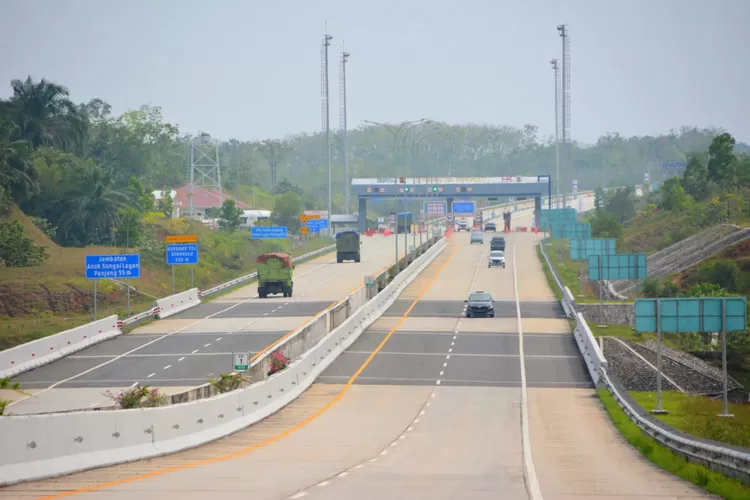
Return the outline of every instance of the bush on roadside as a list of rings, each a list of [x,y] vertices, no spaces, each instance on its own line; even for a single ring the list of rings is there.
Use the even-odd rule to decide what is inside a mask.
[[[109,389],[103,394],[114,401],[117,406],[122,409],[149,408],[163,406],[168,403],[168,397],[164,394],[160,394],[156,388],[150,388],[150,386],[136,386],[124,390],[115,396]]]
[[[289,359],[285,357],[281,351],[275,351],[271,356],[270,369],[268,373],[269,376],[280,371],[284,369],[288,366]]]
[[[209,383],[220,393],[230,392],[240,387],[243,381],[245,381],[241,374],[233,373],[220,374],[219,378],[209,379]]]

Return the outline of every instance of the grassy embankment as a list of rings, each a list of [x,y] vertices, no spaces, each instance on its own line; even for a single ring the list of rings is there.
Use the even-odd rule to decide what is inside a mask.
[[[171,220],[151,214],[147,215],[144,241],[140,248],[63,248],[53,242],[15,207],[11,218],[22,221],[26,233],[37,243],[46,247],[50,258],[44,265],[26,268],[0,268],[0,292],[5,311],[13,310],[14,315],[0,315],[0,350],[89,322],[92,318],[92,304],[93,284],[85,279],[83,267],[85,255],[141,252],[141,278],[126,282],[137,289],[137,293],[131,292],[131,310],[133,314],[150,308],[155,298],[172,294],[172,279],[171,268],[165,264],[164,235],[169,234],[195,234],[199,235],[200,259],[194,270],[194,286],[205,289],[249,273],[255,270],[255,257],[263,252],[276,250],[278,243],[271,241],[251,241],[247,230],[230,234],[205,228],[201,224],[181,219]],[[124,287],[107,279],[97,283],[97,317],[102,318],[112,314],[127,315],[127,295]],[[281,249],[296,256],[331,244],[331,240],[324,237],[313,237],[306,243],[299,241],[281,241]],[[189,266],[178,266],[175,275],[175,291],[181,291],[190,288]]]
[[[723,410],[721,401],[669,391],[663,393],[663,405],[670,413],[658,417],[670,426],[692,435],[740,446],[750,446],[750,408],[744,405],[730,405],[729,411],[735,418],[724,418],[715,416]],[[607,390],[597,390],[598,394],[614,424],[627,441],[655,464],[708,491],[730,500],[750,498],[750,489],[738,481],[699,465],[688,462],[639,429],[624,413]],[[590,325],[595,336],[609,335],[639,342],[649,339],[655,340],[655,334],[639,334],[627,325],[608,325],[601,327]],[[652,392],[629,392],[639,405],[647,409],[655,407],[656,395]],[[538,248],[538,254],[550,287],[560,296],[553,276]],[[681,336],[674,334],[663,335],[664,344],[680,348]],[[570,279],[578,276],[568,270],[566,283],[570,288]],[[555,267],[564,283],[566,280],[559,267]],[[551,259],[553,264],[557,266],[561,261]]]
[[[676,455],[669,449],[650,436],[646,434],[632,422],[622,410],[609,392],[605,389],[596,390],[601,400],[616,428],[629,443],[651,461],[660,467],[710,492],[728,500],[744,500],[750,498],[750,488],[736,480],[697,464],[689,462],[683,458]]]

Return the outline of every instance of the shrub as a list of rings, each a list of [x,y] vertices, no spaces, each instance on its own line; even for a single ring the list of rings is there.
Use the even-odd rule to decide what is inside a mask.
[[[158,389],[147,386],[137,386],[121,391],[118,395],[113,395],[109,389],[103,394],[113,400],[118,407],[122,409],[145,408],[156,407],[166,405],[168,401],[167,395],[158,393]]]
[[[228,373],[226,374],[221,374],[218,379],[209,379],[209,383],[220,393],[230,392],[240,387],[240,386],[245,379],[240,374]]]
[[[271,375],[286,368],[289,362],[289,359],[285,357],[281,351],[276,351],[271,355],[270,370],[267,375]]]

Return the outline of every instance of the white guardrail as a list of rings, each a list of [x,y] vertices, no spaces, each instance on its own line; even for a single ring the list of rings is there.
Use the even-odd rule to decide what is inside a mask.
[[[283,370],[269,377],[265,372],[268,358],[260,358],[253,363],[251,377],[264,378],[248,387],[212,397],[180,404],[153,408],[91,412],[84,411],[38,415],[7,416],[0,419],[0,433],[3,437],[0,449],[0,485],[55,476],[173,453],[209,442],[231,434],[265,418],[279,410],[302,394],[331,363],[360,336],[363,331],[385,312],[402,292],[431,261],[446,247],[447,239],[441,238],[394,278],[382,291],[366,302],[359,298],[361,305],[336,328],[314,340],[319,333],[316,323],[334,321],[334,312],[317,317],[282,343],[279,348],[290,354],[296,349],[301,353]],[[308,342],[315,342],[308,350],[304,344],[306,334]]]
[[[539,246],[545,260],[563,294],[562,304],[568,316],[575,319],[574,336],[592,379],[597,388],[606,387],[626,414],[638,427],[677,454],[688,459],[742,480],[747,484],[750,479],[750,454],[728,447],[716,442],[708,442],[689,438],[664,424],[658,424],[638,412],[623,395],[617,385],[613,383],[608,374],[608,365],[583,315],[575,310],[575,301],[569,289],[561,284],[554,268],[544,249],[544,239]]]
[[[201,292],[196,288],[156,300],[153,308],[120,321],[117,316],[112,316],[5,350],[0,351],[0,378],[10,378],[51,362],[95,344],[122,334],[122,328],[152,317],[163,319],[196,306],[200,304],[203,297],[249,282],[257,277],[257,273],[252,273]],[[309,259],[335,250],[334,244],[294,258],[293,263]]]

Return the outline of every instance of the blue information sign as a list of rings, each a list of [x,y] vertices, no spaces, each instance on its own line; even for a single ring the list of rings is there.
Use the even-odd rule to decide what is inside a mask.
[[[318,232],[322,229],[328,228],[328,219],[312,219],[307,221],[305,225],[309,228],[311,232]]]
[[[723,321],[726,332],[739,331],[745,331],[747,327],[747,302],[745,297],[706,297],[699,298],[636,299],[634,307],[635,315],[635,331],[640,332],[656,332],[658,315],[660,331],[664,333],[689,333],[696,332],[707,333],[722,332]],[[722,304],[725,300],[725,311],[722,315]]]
[[[140,254],[118,254],[114,255],[85,255],[85,267],[86,279],[96,280],[101,279],[118,278],[123,279],[127,278],[132,279],[140,278]]]
[[[474,202],[469,201],[467,202],[453,202],[453,210],[454,214],[473,214],[475,210]]]
[[[166,256],[168,265],[173,265],[198,264],[198,244],[168,244],[166,247]]]
[[[251,229],[251,237],[255,239],[281,239],[287,237],[287,227],[283,226],[253,226]]]

